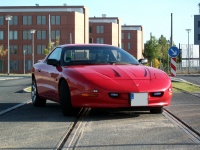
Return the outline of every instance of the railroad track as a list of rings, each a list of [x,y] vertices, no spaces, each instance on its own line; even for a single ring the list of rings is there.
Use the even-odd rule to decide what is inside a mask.
[[[84,130],[84,126],[85,126],[87,122],[86,118],[87,118],[91,110],[90,108],[82,108],[78,114],[75,121],[71,123],[67,130],[59,140],[59,141],[55,147],[56,150],[60,150],[64,148],[66,149],[66,150],[75,148],[78,141],[82,134]],[[185,133],[200,149],[200,134],[199,132],[195,130],[186,123],[176,116],[171,112],[166,109],[164,109],[163,115],[175,125],[179,127],[183,133]],[[25,102],[0,112],[0,116],[13,110],[23,106],[24,105],[31,103],[31,100],[29,100]],[[183,92],[188,93],[186,94],[191,94],[186,91],[180,90]],[[198,95],[193,95],[196,96]]]

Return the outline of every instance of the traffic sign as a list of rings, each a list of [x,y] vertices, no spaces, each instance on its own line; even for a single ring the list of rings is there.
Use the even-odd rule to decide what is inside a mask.
[[[179,49],[177,47],[173,46],[169,48],[168,53],[172,58],[177,57],[179,54]]]

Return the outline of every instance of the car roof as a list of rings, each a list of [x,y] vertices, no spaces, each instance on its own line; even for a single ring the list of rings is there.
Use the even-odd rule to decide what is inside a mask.
[[[73,47],[82,46],[80,47],[85,46],[102,46],[102,47],[106,46],[115,47],[115,46],[107,44],[97,44],[91,43],[93,44],[65,44],[57,46],[58,47]]]

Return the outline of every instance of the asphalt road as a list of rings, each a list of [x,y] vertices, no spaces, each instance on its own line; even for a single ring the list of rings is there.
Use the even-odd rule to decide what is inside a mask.
[[[27,93],[22,90],[25,88],[30,87],[31,83],[31,78],[30,76],[24,77],[19,78],[15,76],[16,77],[10,77],[12,76],[6,77],[2,77],[1,75],[0,80],[0,111],[4,110],[11,107],[28,100],[30,100],[31,97],[30,93]],[[8,78],[12,78],[10,79],[8,80]],[[7,80],[3,80],[3,79],[7,79]]]
[[[180,78],[185,80],[194,84],[196,84],[200,86],[200,75],[198,74],[199,75],[194,75],[190,74],[192,75],[177,75],[176,78]]]
[[[116,112],[110,111],[107,112],[103,111],[96,112],[93,110],[88,118],[86,118],[79,134],[77,134],[73,141],[67,141],[65,145],[64,144],[64,149],[68,149],[72,150],[73,148],[77,150],[160,150],[164,149],[175,150],[196,150],[200,148],[194,144],[178,127],[166,118],[161,114],[150,114],[146,112],[126,112],[120,111]]]
[[[83,124],[78,134],[72,133],[73,138],[73,142],[67,141],[64,146],[64,149],[88,149],[109,150],[113,149],[117,150],[126,149],[130,150],[134,149],[153,150],[167,149],[176,150],[199,150],[199,148],[178,126],[168,119],[162,114],[149,114],[149,112],[122,111],[102,110],[92,109],[88,116],[82,121]],[[75,117],[64,117],[60,110],[59,104],[47,101],[46,107],[33,107],[31,103],[25,105],[0,116],[0,149],[55,149],[55,148],[68,130],[71,125],[75,120]],[[165,108],[172,112],[196,130],[200,131],[200,98],[184,93],[174,93],[171,105]],[[23,79],[0,81],[0,94],[3,94],[0,98],[0,111],[30,99],[30,93],[23,93],[19,92],[25,87],[30,86],[31,82],[30,78],[23,78]]]

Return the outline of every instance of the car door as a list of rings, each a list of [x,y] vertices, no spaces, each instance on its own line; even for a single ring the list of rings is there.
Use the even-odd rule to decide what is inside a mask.
[[[58,87],[56,86],[55,85],[55,81],[57,80],[57,76],[58,78],[60,72],[58,71],[58,67],[52,65],[48,65],[46,62],[49,60],[47,59],[55,59],[59,61],[60,61],[61,56],[62,48],[58,47],[49,55],[44,63],[42,68],[43,68],[40,73],[42,75],[42,79],[40,81],[40,85],[44,86],[43,87],[43,93],[42,91],[43,95],[41,95],[47,98],[47,99],[56,100],[57,100],[56,97],[57,99],[56,93],[57,89],[54,89]]]

